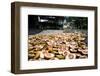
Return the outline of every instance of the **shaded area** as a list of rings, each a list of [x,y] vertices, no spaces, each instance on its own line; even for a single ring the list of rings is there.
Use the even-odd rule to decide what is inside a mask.
[[[78,30],[78,31],[81,30],[79,31],[84,30],[87,32],[88,26],[87,27],[88,19],[87,17],[77,17],[63,16],[51,16],[37,15],[28,15],[28,28],[29,32],[28,33],[29,35],[33,34],[37,34],[43,31],[44,30],[61,30],[65,32],[74,32]]]
[[[29,27],[28,25],[29,30],[29,34],[35,34],[40,32],[44,30],[50,29],[55,30],[63,29],[62,25],[63,27],[63,24],[62,24],[64,17],[61,17],[57,16],[59,17],[53,16],[47,16],[33,15],[29,15],[28,18],[28,23]]]

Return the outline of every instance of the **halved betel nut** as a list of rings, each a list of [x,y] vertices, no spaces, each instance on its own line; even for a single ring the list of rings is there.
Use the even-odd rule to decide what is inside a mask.
[[[48,46],[48,50],[52,50],[53,48],[53,46]]]
[[[29,57],[34,57],[36,55],[34,54],[28,54]]]
[[[62,54],[63,55],[65,56],[69,54],[71,52],[68,50],[64,50]]]
[[[55,57],[54,60],[61,60],[59,58]]]
[[[79,53],[75,53],[76,56],[80,57],[82,55]]]
[[[35,54],[34,59],[38,59],[40,56],[40,51],[37,51]]]
[[[34,50],[32,50],[28,51],[29,54],[33,54],[34,52]]]
[[[33,46],[30,44],[28,44],[28,49],[29,51],[33,49]]]
[[[69,59],[75,59],[76,57],[76,55],[74,54],[70,54],[68,55]]]
[[[33,46],[29,47],[28,48],[29,51],[33,49]]]
[[[79,49],[77,50],[83,54],[88,54],[88,49]]]
[[[41,51],[40,54],[40,58],[42,58],[43,60],[44,56],[43,51]]]
[[[79,59],[80,56],[83,56],[79,53],[72,53],[76,55],[76,59]]]
[[[78,52],[82,52],[83,50],[84,49],[78,48]]]
[[[67,59],[76,59],[76,55],[71,53],[67,55],[66,58]]]
[[[82,56],[80,56],[79,59],[83,59],[88,57],[84,55]]]
[[[33,45],[29,43],[28,46],[28,47],[32,47]]]
[[[71,47],[70,52],[77,52],[77,50],[72,48]]]
[[[31,40],[28,40],[29,45],[31,42]]]
[[[56,55],[56,58],[61,59],[65,59],[65,56],[63,55]]]
[[[87,48],[86,50],[82,50],[82,54],[88,54]]]
[[[44,53],[44,57],[47,59],[50,59],[54,57],[54,54],[50,53]]]
[[[51,53],[55,54],[59,54],[58,51],[59,50],[52,50]]]
[[[61,50],[58,50],[59,55],[60,54],[63,54],[65,52]]]

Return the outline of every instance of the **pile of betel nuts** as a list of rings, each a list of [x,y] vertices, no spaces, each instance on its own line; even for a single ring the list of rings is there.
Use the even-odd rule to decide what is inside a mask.
[[[38,60],[60,60],[75,59],[83,59],[88,58],[88,49],[86,41],[85,43],[86,39],[86,35],[83,33],[59,33],[55,34],[41,34],[33,35],[29,35],[28,40],[28,59],[29,61]]]

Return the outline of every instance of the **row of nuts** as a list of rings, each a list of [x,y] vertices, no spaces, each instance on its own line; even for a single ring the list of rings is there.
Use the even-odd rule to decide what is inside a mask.
[[[28,59],[31,60],[54,60],[69,59],[77,59],[88,58],[88,51],[87,44],[85,42],[86,35],[82,33],[64,33],[60,34],[55,34],[41,35],[37,34],[39,35],[29,35],[28,42]]]

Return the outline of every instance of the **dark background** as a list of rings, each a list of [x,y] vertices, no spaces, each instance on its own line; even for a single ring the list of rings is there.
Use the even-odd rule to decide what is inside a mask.
[[[39,33],[44,30],[63,30],[63,25],[67,25],[69,23],[70,26],[76,30],[87,30],[88,28],[88,18],[86,17],[78,17],[64,16],[52,16],[38,15],[28,15],[28,30],[29,30],[28,34],[30,35],[31,34],[35,34]]]

